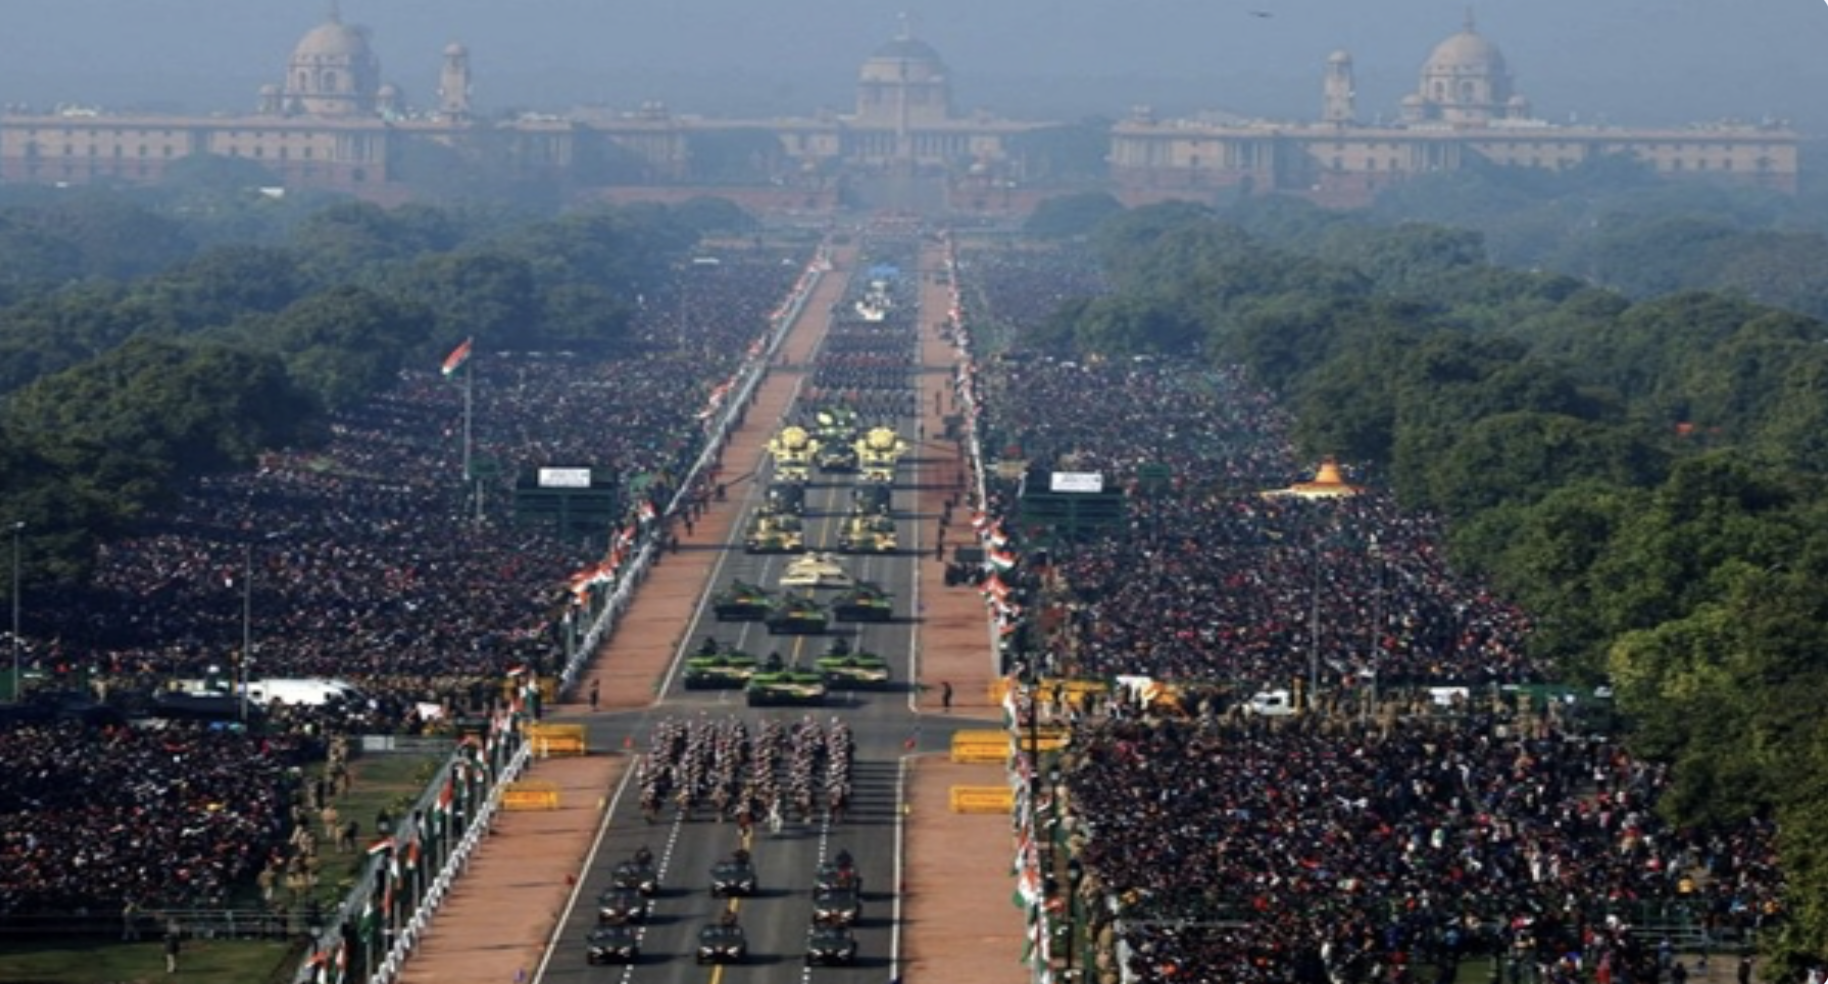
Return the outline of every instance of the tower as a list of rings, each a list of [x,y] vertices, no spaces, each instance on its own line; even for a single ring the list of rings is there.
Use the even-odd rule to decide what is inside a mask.
[[[1355,86],[1352,57],[1345,50],[1337,50],[1328,57],[1323,86],[1322,122],[1333,124],[1344,125],[1355,122]]]
[[[467,48],[461,44],[453,43],[445,48],[439,88],[440,104],[440,113],[448,119],[460,121],[469,118],[471,111],[470,98],[472,86],[470,58]]]

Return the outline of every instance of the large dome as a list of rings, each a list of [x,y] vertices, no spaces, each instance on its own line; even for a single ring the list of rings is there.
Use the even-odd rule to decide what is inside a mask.
[[[302,38],[294,52],[294,60],[336,59],[367,60],[374,57],[366,33],[360,28],[342,23],[339,19],[333,19],[313,29]]]
[[[940,55],[926,42],[911,37],[903,36],[894,39],[877,48],[872,54],[872,59],[887,59],[931,62],[937,64],[941,62]]]
[[[1432,74],[1479,75],[1495,76],[1506,74],[1505,60],[1498,48],[1472,29],[1470,23],[1467,28],[1443,41],[1434,48],[1423,71]]]

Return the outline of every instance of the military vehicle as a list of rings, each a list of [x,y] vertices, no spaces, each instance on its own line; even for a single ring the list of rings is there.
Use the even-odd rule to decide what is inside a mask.
[[[810,469],[821,445],[805,428],[796,425],[786,427],[769,442],[768,449],[773,457],[776,481],[788,483],[804,483],[808,481]]]
[[[898,543],[896,523],[884,514],[851,515],[845,519],[839,529],[837,546],[841,553],[890,553],[897,549]]]
[[[891,511],[891,490],[887,486],[879,484],[859,484],[852,489],[851,515],[872,515],[889,516]]]
[[[808,554],[789,562],[779,581],[783,587],[797,587],[810,588],[833,587],[841,588],[852,586],[853,580],[834,554],[821,552]]]
[[[714,595],[712,600],[714,616],[719,621],[761,621],[766,619],[774,607],[768,589],[736,579],[726,589]]]
[[[832,602],[832,614],[835,621],[862,622],[883,622],[891,620],[893,616],[891,597],[873,582],[859,581],[852,587],[836,596]]]
[[[765,621],[768,632],[772,635],[793,635],[820,634],[826,631],[830,620],[829,614],[817,601],[809,596],[791,594],[782,597],[767,615]]]
[[[825,703],[828,690],[822,674],[793,668],[774,672],[757,672],[745,687],[746,704],[752,707],[775,706],[819,706]]]
[[[784,484],[776,483],[768,487],[762,511],[772,515],[790,515],[804,517],[805,486],[801,484]]]
[[[901,439],[891,427],[875,427],[853,444],[858,456],[861,482],[892,483],[896,464],[908,449],[906,442]]]
[[[816,924],[827,925],[850,926],[856,923],[861,915],[861,897],[857,889],[846,887],[832,887],[815,890],[813,898],[813,920]]]
[[[701,965],[712,964],[741,963],[747,958],[746,936],[740,926],[734,922],[734,913],[726,914],[725,920],[703,926],[700,931],[695,956],[696,962]]]
[[[835,924],[813,925],[809,930],[805,966],[849,966],[856,962],[858,946],[854,934],[849,927]]]
[[[602,924],[645,922],[651,913],[651,900],[636,888],[612,887],[599,894],[597,899],[598,921]]]
[[[796,514],[771,514],[763,512],[756,515],[745,538],[745,551],[750,554],[803,552],[805,548],[802,523]]]
[[[846,639],[839,637],[833,641],[827,652],[815,660],[815,665],[828,687],[856,689],[880,688],[890,683],[891,674],[886,660],[874,653],[853,650]]]
[[[756,892],[758,883],[755,868],[747,851],[741,851],[729,858],[718,861],[711,869],[710,895],[720,898],[753,896]]]
[[[845,443],[832,442],[823,445],[817,457],[817,464],[822,472],[852,472],[857,470],[858,458],[854,449]]]
[[[599,965],[617,963],[633,963],[639,960],[640,950],[639,934],[634,927],[625,922],[615,922],[603,925],[588,934],[586,945],[587,962],[591,965]]]
[[[721,646],[713,639],[707,638],[697,651],[687,657],[682,685],[687,689],[740,689],[757,670],[758,662],[754,656],[737,649]]]

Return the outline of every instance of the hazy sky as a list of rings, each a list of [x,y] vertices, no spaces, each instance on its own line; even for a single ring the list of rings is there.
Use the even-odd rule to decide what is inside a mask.
[[[1328,51],[1346,47],[1358,66],[1361,117],[1392,115],[1432,46],[1459,28],[1467,6],[1447,0],[484,0],[342,0],[343,19],[371,28],[386,77],[422,101],[434,92],[440,48],[459,39],[473,51],[478,107],[564,108],[589,102],[629,108],[647,98],[706,115],[807,114],[821,107],[848,108],[856,68],[874,47],[894,35],[901,10],[947,61],[959,106],[1032,119],[1120,113],[1133,104],[1150,103],[1166,114],[1214,107],[1270,116],[1311,118],[1317,113],[1320,71]],[[1500,46],[1522,91],[1545,119],[1648,124],[1735,117],[1792,119],[1814,136],[1828,132],[1828,5],[1822,0],[1491,0],[1474,6],[1480,32]],[[259,83],[279,80],[296,39],[325,18],[326,0],[2,0],[6,26],[0,30],[0,103],[139,105],[199,111],[250,109]]]

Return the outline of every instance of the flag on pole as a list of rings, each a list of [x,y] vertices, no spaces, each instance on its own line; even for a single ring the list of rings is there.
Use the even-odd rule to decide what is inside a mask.
[[[368,856],[373,857],[392,851],[395,845],[393,837],[383,837],[370,845],[367,850]]]
[[[471,355],[473,339],[468,337],[445,358],[442,364],[442,374],[447,377],[454,375],[468,362]]]

